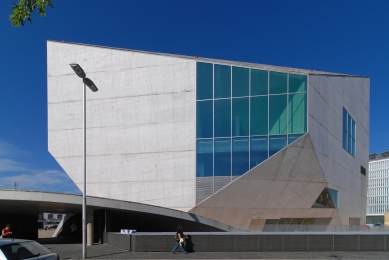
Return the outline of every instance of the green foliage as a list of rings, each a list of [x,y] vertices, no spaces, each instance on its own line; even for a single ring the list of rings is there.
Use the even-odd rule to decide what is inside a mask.
[[[52,4],[52,0],[19,0],[18,4],[14,2],[14,6],[12,6],[12,9],[13,13],[9,16],[12,24],[12,26],[19,27],[20,25],[24,26],[26,21],[26,20],[31,23],[32,23],[32,21],[31,17],[35,10],[38,10],[39,15],[42,17],[42,16],[46,16],[46,8],[49,7],[54,8],[54,5]]]

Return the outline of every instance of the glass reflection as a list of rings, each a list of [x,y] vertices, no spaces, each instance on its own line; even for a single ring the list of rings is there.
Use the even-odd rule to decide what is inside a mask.
[[[249,134],[249,98],[236,98],[232,99],[232,136],[248,136]]]
[[[214,103],[215,107],[214,124],[214,136],[217,137],[230,137],[231,135],[231,100],[229,99],[224,99],[222,100],[215,100]]]
[[[269,93],[272,94],[278,94],[287,93],[287,74],[285,73],[269,71]]]
[[[287,144],[286,135],[282,135],[280,136],[270,136],[269,143],[269,157],[286,147]]]
[[[267,135],[268,133],[268,96],[262,96],[258,97],[252,97],[250,107],[251,105],[250,116],[250,127],[251,135]]]
[[[214,67],[214,92],[215,98],[230,98],[231,96],[231,67],[229,66],[223,65],[219,65],[215,64]]]
[[[268,139],[267,135],[262,137],[251,137],[250,140],[250,169],[254,167],[264,161],[268,158]]]
[[[212,140],[197,140],[197,146],[196,153],[197,153],[196,160],[196,176],[199,177],[206,177],[213,176],[213,147]]]
[[[236,67],[232,67],[232,96],[235,97],[249,96],[249,70],[248,68]]]
[[[197,105],[196,112],[196,137],[199,138],[212,138],[213,136],[213,101],[211,100],[209,101],[199,101],[195,104]]]
[[[197,62],[196,77],[196,90],[197,100],[210,99],[214,98],[213,97],[213,65],[214,64],[210,63]]]
[[[307,76],[303,75],[291,74],[289,74],[289,93],[300,92],[305,92],[307,89]]]
[[[268,71],[253,69],[251,69],[251,96],[262,95],[268,95]]]
[[[231,176],[231,140],[229,139],[215,139],[214,143],[215,147],[215,153],[214,158],[215,162],[214,169],[214,176]]]
[[[239,176],[245,173],[249,170],[249,145],[248,138],[234,138],[232,141],[233,146],[232,147],[232,175],[235,176]]]

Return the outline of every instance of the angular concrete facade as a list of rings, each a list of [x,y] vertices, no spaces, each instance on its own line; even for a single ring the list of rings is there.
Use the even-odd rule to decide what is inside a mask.
[[[350,225],[350,218],[359,219],[362,225],[365,220],[366,198],[366,176],[361,174],[361,167],[368,168],[369,132],[369,79],[364,77],[269,66],[127,50],[48,41],[48,117],[49,151],[79,188],[82,189],[82,82],[73,72],[68,64],[79,63],[99,88],[97,93],[87,92],[87,195],[148,204],[197,214],[243,230],[256,231],[269,219],[294,218],[329,218],[331,224]],[[307,129],[301,137],[241,176],[221,177],[208,177],[210,181],[220,180],[211,193],[198,194],[196,172],[196,66],[199,61],[288,73],[305,74],[308,80],[307,92]],[[343,110],[347,110],[356,124],[355,157],[342,147]],[[337,192],[337,208],[312,208],[315,202],[324,190],[331,189]]]

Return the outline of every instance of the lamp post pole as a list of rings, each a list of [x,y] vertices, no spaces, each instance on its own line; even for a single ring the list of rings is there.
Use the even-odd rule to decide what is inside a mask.
[[[83,79],[83,165],[83,194],[82,215],[82,246],[82,259],[86,259],[87,255],[86,250],[86,239],[87,241],[86,231],[87,227],[86,226],[86,209],[87,205],[86,196],[86,85]]]
[[[88,86],[93,92],[97,92],[99,90],[93,82],[93,81],[86,77],[86,75],[80,65],[76,64],[69,64],[74,71],[83,81],[83,190],[82,213],[82,244],[83,242],[82,249],[82,258],[86,260],[87,254],[86,248],[87,236],[87,223],[86,218],[87,213],[86,188],[86,86]],[[93,245],[93,241],[92,242]]]

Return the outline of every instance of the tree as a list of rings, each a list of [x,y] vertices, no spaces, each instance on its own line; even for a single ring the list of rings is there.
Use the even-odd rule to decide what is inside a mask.
[[[13,13],[9,16],[12,24],[12,26],[19,27],[20,25],[24,26],[26,21],[26,20],[31,23],[32,23],[32,21],[31,17],[35,10],[38,10],[39,15],[42,17],[42,16],[46,16],[46,8],[49,7],[54,8],[54,5],[52,4],[52,0],[19,0],[19,2],[13,4],[12,9]]]

